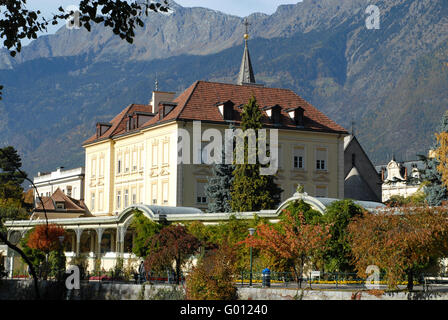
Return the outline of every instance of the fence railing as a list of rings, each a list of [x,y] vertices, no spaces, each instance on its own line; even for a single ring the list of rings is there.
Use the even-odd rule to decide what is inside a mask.
[[[279,272],[271,271],[269,275],[269,287],[288,288],[306,287],[319,289],[346,288],[352,289],[357,288],[366,288],[366,284],[375,284],[386,288],[387,284],[386,274],[381,273],[377,282],[367,282],[366,278],[359,277],[356,273],[316,272],[308,272],[303,274],[302,277],[297,277],[293,272]],[[140,284],[144,283],[159,284],[176,284],[177,280],[174,272],[170,270],[162,272],[126,272],[122,271],[116,272],[103,270],[94,272],[81,272],[81,281],[94,281],[112,283],[119,283]],[[252,287],[267,287],[266,276],[263,272],[252,272],[252,277],[250,271],[243,271],[234,276],[234,282],[237,286],[248,287],[252,281]],[[423,273],[414,276],[414,285],[419,285],[426,288],[431,285],[446,285],[448,288],[448,273]],[[15,273],[12,279],[21,280],[31,279],[30,275],[26,273]],[[188,272],[182,272],[179,283],[184,284],[188,276]],[[407,279],[402,279],[398,284],[403,286],[407,286]],[[49,276],[48,280],[54,279]]]
[[[376,280],[359,277],[356,273],[326,272],[312,272],[304,273],[301,277],[297,277],[293,272],[270,272],[268,285],[271,287],[291,288],[296,287],[303,287],[328,289],[337,288],[366,288],[366,285],[378,285],[381,287],[387,287],[387,281],[386,274],[381,273]],[[414,276],[414,287],[419,285],[426,287],[431,284],[444,284],[448,285],[448,274],[438,273],[422,273]],[[237,285],[242,286],[250,286],[251,278],[250,272],[245,271],[239,273],[234,280]],[[267,285],[265,275],[261,272],[252,272],[252,287],[262,287]],[[407,286],[407,279],[402,279],[397,285]]]

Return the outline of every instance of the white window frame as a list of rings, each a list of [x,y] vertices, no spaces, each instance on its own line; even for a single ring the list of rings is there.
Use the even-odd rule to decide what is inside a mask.
[[[121,209],[121,190],[117,190],[116,199],[116,207],[117,209]]]
[[[197,181],[196,182],[196,190],[195,194],[196,202],[197,204],[202,205],[208,204],[208,201],[205,190],[206,188],[207,182],[205,181],[199,180]],[[203,184],[204,186],[204,194],[202,195],[199,194],[199,184]]]
[[[293,147],[292,154],[292,165],[293,169],[302,170],[306,170],[306,147],[302,145],[297,145]],[[297,167],[295,166],[296,150],[301,150],[303,151],[302,162],[302,167]],[[298,160],[298,165],[299,163],[299,158]]]
[[[320,146],[319,146],[315,148],[315,170],[318,171],[328,171],[328,147]],[[324,151],[318,149],[325,149],[325,155],[326,153],[325,159],[318,159],[318,151]],[[318,161],[320,161],[324,160],[324,168],[318,168]],[[320,162],[320,166],[322,163]]]

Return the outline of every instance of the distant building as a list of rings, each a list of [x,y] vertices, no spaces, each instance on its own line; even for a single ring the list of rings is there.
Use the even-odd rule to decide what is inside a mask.
[[[61,189],[57,188],[55,192],[51,196],[47,197],[46,196],[42,197],[42,204],[40,201],[36,202],[36,206],[32,214],[31,219],[34,220],[41,219],[45,219],[45,213],[48,219],[58,219],[75,218],[92,216],[84,203],[84,201],[75,199],[63,193]]]
[[[84,167],[74,168],[76,169],[63,170],[63,166],[56,169],[58,170],[48,173],[43,173],[39,172],[37,177],[34,177],[33,181],[36,186],[41,197],[49,197],[55,193],[58,188],[65,194],[70,197],[77,200],[84,200],[84,186],[85,172]],[[36,205],[38,198],[36,192],[34,190],[34,197]]]
[[[378,173],[357,139],[354,135],[345,136],[344,143],[344,194],[345,198],[357,200],[381,202],[382,196],[381,186],[382,182]]]
[[[382,182],[382,201],[384,202],[390,199],[391,196],[398,195],[406,198],[416,193],[420,187],[421,183],[421,172],[425,167],[425,163],[422,161],[415,161],[397,162],[394,157],[385,167],[384,165],[376,167],[381,176]]]

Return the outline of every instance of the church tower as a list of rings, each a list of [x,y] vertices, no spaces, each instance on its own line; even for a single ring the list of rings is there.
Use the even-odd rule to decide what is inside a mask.
[[[254,84],[256,83],[252,66],[248,47],[248,40],[249,38],[248,29],[249,24],[246,18],[244,22],[244,23],[246,27],[246,33],[244,34],[245,46],[241,65],[240,70],[238,77],[237,83],[238,85],[249,84]]]

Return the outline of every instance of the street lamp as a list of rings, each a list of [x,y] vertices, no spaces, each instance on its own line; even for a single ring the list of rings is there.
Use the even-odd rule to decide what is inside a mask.
[[[252,278],[253,274],[252,272],[253,268],[253,264],[252,249],[252,244],[250,247],[250,281],[249,285],[251,288],[252,284]],[[248,230],[251,237],[252,237],[256,230],[257,229],[251,228],[248,229]]]

